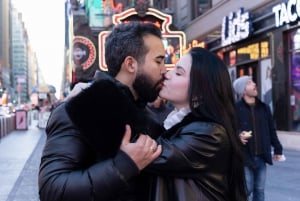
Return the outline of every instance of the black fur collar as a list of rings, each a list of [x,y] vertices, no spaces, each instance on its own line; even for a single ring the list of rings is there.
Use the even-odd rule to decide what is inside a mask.
[[[101,157],[110,157],[114,155],[119,148],[125,129],[125,124],[132,125],[133,135],[141,131],[144,119],[141,115],[140,109],[136,106],[132,95],[127,87],[111,79],[101,79],[95,81],[91,86],[87,88],[79,94],[71,99],[66,104],[66,110],[70,118],[91,145]]]

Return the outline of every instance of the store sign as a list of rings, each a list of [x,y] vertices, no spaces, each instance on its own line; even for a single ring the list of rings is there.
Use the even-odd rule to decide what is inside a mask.
[[[300,16],[300,1],[298,0],[290,0],[286,3],[282,2],[282,3],[275,5],[272,10],[275,15],[275,23],[276,27],[279,27],[285,24],[289,24],[289,23],[297,21],[299,16]]]
[[[165,47],[166,53],[165,66],[169,69],[173,68],[178,59],[183,55],[184,49],[186,46],[186,40],[185,33],[181,31],[174,31],[169,29],[169,27],[172,23],[172,16],[161,12],[153,8],[149,8],[143,17],[139,16],[137,11],[133,8],[124,11],[118,14],[113,15],[113,24],[116,25],[123,23],[128,23],[132,21],[137,21],[141,23],[152,23],[161,29],[163,41]],[[99,66],[101,70],[107,71],[107,66],[105,60],[105,42],[106,38],[110,33],[110,31],[101,31],[98,36],[99,42]]]
[[[232,12],[228,15],[230,16],[226,16],[223,18],[222,27],[222,46],[226,46],[239,41],[246,38],[250,36],[252,25],[250,18],[250,13],[244,11],[244,8],[242,8],[237,12]]]
[[[82,36],[75,36],[73,40],[73,52],[72,57],[73,61],[76,66],[81,66],[82,69],[85,70],[92,66],[96,59],[96,49],[93,43],[89,38]]]

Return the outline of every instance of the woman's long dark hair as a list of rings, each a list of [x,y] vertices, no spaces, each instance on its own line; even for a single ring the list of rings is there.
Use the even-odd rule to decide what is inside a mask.
[[[205,49],[198,47],[191,49],[189,52],[192,58],[192,65],[190,75],[190,83],[189,92],[190,106],[192,113],[196,116],[211,120],[221,124],[226,130],[232,146],[231,163],[229,177],[230,201],[243,201],[247,200],[245,183],[243,158],[241,150],[241,145],[238,136],[237,120],[234,103],[234,96],[231,81],[227,67],[219,57]]]

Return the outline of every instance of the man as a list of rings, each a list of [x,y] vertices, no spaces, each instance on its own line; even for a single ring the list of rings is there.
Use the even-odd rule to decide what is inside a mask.
[[[252,201],[264,201],[264,193],[266,177],[266,163],[272,165],[271,145],[274,149],[274,153],[273,160],[281,160],[282,156],[282,146],[278,138],[272,116],[269,106],[262,102],[257,96],[258,92],[255,84],[250,76],[242,76],[234,81],[233,86],[236,93],[241,99],[236,104],[236,110],[239,122],[240,138],[243,145],[245,164],[245,172],[247,185],[248,195],[252,195]]]
[[[164,64],[164,48],[161,38],[161,32],[157,27],[151,24],[144,24],[136,22],[116,26],[106,40],[105,55],[109,75],[99,71],[93,83],[75,96],[68,99],[56,107],[49,119],[46,130],[47,139],[42,156],[39,174],[39,192],[41,201],[82,201],[92,200],[97,201],[116,200],[144,200],[139,197],[143,192],[137,190],[135,183],[135,178],[141,170],[159,156],[161,149],[154,140],[147,135],[139,135],[139,133],[158,135],[161,131],[144,113],[146,102],[150,102],[155,100],[162,85],[163,78],[166,71]],[[130,140],[130,129],[127,123],[131,127],[132,135]]]

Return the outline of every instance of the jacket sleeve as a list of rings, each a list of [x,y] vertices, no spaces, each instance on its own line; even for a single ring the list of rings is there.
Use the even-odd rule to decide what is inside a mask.
[[[216,167],[224,161],[229,160],[226,150],[229,147],[225,131],[222,127],[207,123],[195,122],[182,129],[182,131],[169,139],[161,137],[157,139],[158,144],[161,144],[163,149],[162,154],[150,165],[146,169],[146,171],[160,176],[173,176],[178,177],[179,174],[182,177],[188,177],[199,176],[199,171],[206,171],[207,169]]]
[[[115,157],[102,161],[96,161],[95,154],[82,137],[69,121],[65,121],[60,117],[65,115],[58,111],[54,111],[51,115],[46,129],[47,133],[47,140],[43,151],[39,173],[39,192],[41,201],[64,201],[101,200],[101,201],[112,200],[120,192],[127,187],[130,178],[138,174],[139,170],[131,159],[123,152],[119,151]]]
[[[277,135],[276,129],[272,115],[271,111],[268,105],[266,105],[265,104],[268,117],[268,121],[270,132],[269,130],[270,136],[271,144],[274,149],[274,154],[282,155],[281,154],[283,149],[281,144]]]

